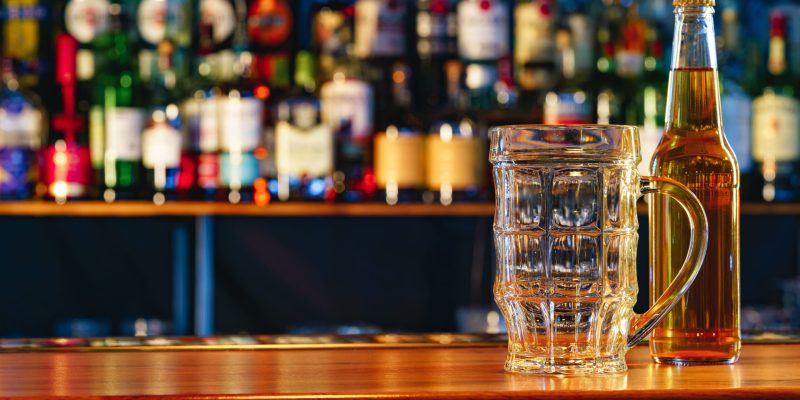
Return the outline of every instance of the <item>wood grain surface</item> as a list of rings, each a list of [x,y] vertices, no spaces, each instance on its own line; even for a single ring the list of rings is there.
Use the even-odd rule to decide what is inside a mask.
[[[118,217],[122,218],[176,216],[200,216],[207,215],[230,216],[275,217],[394,217],[417,216],[462,217],[492,217],[494,212],[495,203],[463,203],[446,206],[438,204],[403,204],[392,206],[380,203],[339,204],[321,203],[275,203],[263,206],[251,204],[235,204],[188,201],[170,202],[160,206],[147,201],[122,201],[110,204],[98,201],[76,201],[61,205],[44,201],[24,201],[22,202],[0,202],[0,216],[53,217]],[[800,204],[789,203],[781,204],[755,203],[744,203],[741,208],[742,215],[800,215]],[[640,215],[647,215],[647,205],[641,202],[637,210]]]
[[[749,344],[744,346],[742,357],[738,364],[683,367],[656,365],[649,360],[646,346],[635,347],[628,355],[629,372],[609,376],[575,377],[515,375],[503,372],[505,348],[500,346],[419,348],[196,351],[60,352],[0,353],[0,397],[48,398],[53,397],[93,398],[97,397],[195,399],[217,398],[236,399],[265,398],[285,398],[498,399],[527,398],[536,399],[607,398],[630,399],[653,398],[693,398],[700,399],[725,398],[800,399],[800,345],[777,345]]]

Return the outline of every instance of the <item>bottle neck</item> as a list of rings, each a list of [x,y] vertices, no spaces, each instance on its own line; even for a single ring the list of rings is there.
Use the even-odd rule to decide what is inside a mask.
[[[720,91],[717,70],[717,62],[713,16],[714,11],[713,7],[691,5],[675,8],[676,21],[672,61],[667,104],[666,129],[671,135],[686,136],[698,134],[707,135],[718,135],[721,130]]]
[[[701,69],[718,69],[717,60],[713,14],[715,8],[706,6],[683,6],[676,9],[674,47],[672,66],[673,70],[684,68]]]

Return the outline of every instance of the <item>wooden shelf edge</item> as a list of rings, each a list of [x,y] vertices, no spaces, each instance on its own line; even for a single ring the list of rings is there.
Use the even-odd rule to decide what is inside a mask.
[[[61,205],[44,201],[22,201],[20,202],[0,202],[0,216],[9,217],[109,217],[126,218],[149,217],[193,217],[197,216],[266,217],[490,217],[494,215],[495,204],[487,202],[477,203],[464,203],[445,206],[438,204],[403,204],[392,206],[380,203],[359,203],[355,204],[329,203],[277,203],[261,206],[250,204],[232,204],[190,201],[167,203],[159,206],[149,202],[141,201],[118,202],[110,204],[98,201],[76,201]],[[773,215],[800,215],[800,203],[769,204],[765,203],[746,203],[741,205],[741,214],[746,216]],[[642,216],[647,215],[647,204],[640,202],[636,211]]]
[[[404,204],[393,206],[377,203],[341,204],[317,203],[280,203],[261,206],[250,204],[233,204],[202,202],[175,202],[158,205],[142,201],[119,202],[110,204],[97,201],[72,202],[62,205],[41,201],[28,201],[24,202],[0,202],[0,216],[59,217],[118,217],[122,218],[176,216],[242,216],[265,217],[417,217],[432,216],[473,217],[492,216],[494,212],[494,203],[466,203],[447,206],[436,204]]]

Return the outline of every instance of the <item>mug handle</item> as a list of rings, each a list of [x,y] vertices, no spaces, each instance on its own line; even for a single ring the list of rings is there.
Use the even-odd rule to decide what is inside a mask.
[[[691,285],[698,274],[705,256],[708,244],[708,225],[706,215],[702,206],[698,199],[688,188],[674,180],[662,177],[641,177],[640,185],[641,189],[641,195],[656,193],[664,194],[672,198],[680,205],[689,217],[691,233],[688,254],[679,272],[664,292],[645,314],[637,314],[633,316],[630,325],[627,345],[629,349],[647,336],[677,303]]]

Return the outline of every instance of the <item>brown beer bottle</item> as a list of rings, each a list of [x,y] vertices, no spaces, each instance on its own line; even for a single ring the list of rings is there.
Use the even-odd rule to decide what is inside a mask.
[[[736,158],[723,133],[722,125],[713,16],[715,0],[674,0],[676,23],[667,103],[665,131],[655,152],[650,169],[653,175],[675,179],[691,189],[704,206],[709,226],[708,250],[701,271],[685,296],[653,332],[650,343],[651,353],[656,362],[679,364],[732,363],[738,359],[741,346],[739,288],[739,170]],[[689,247],[689,224],[678,204],[662,197],[650,198],[650,211],[651,303],[655,301],[677,274]]]

